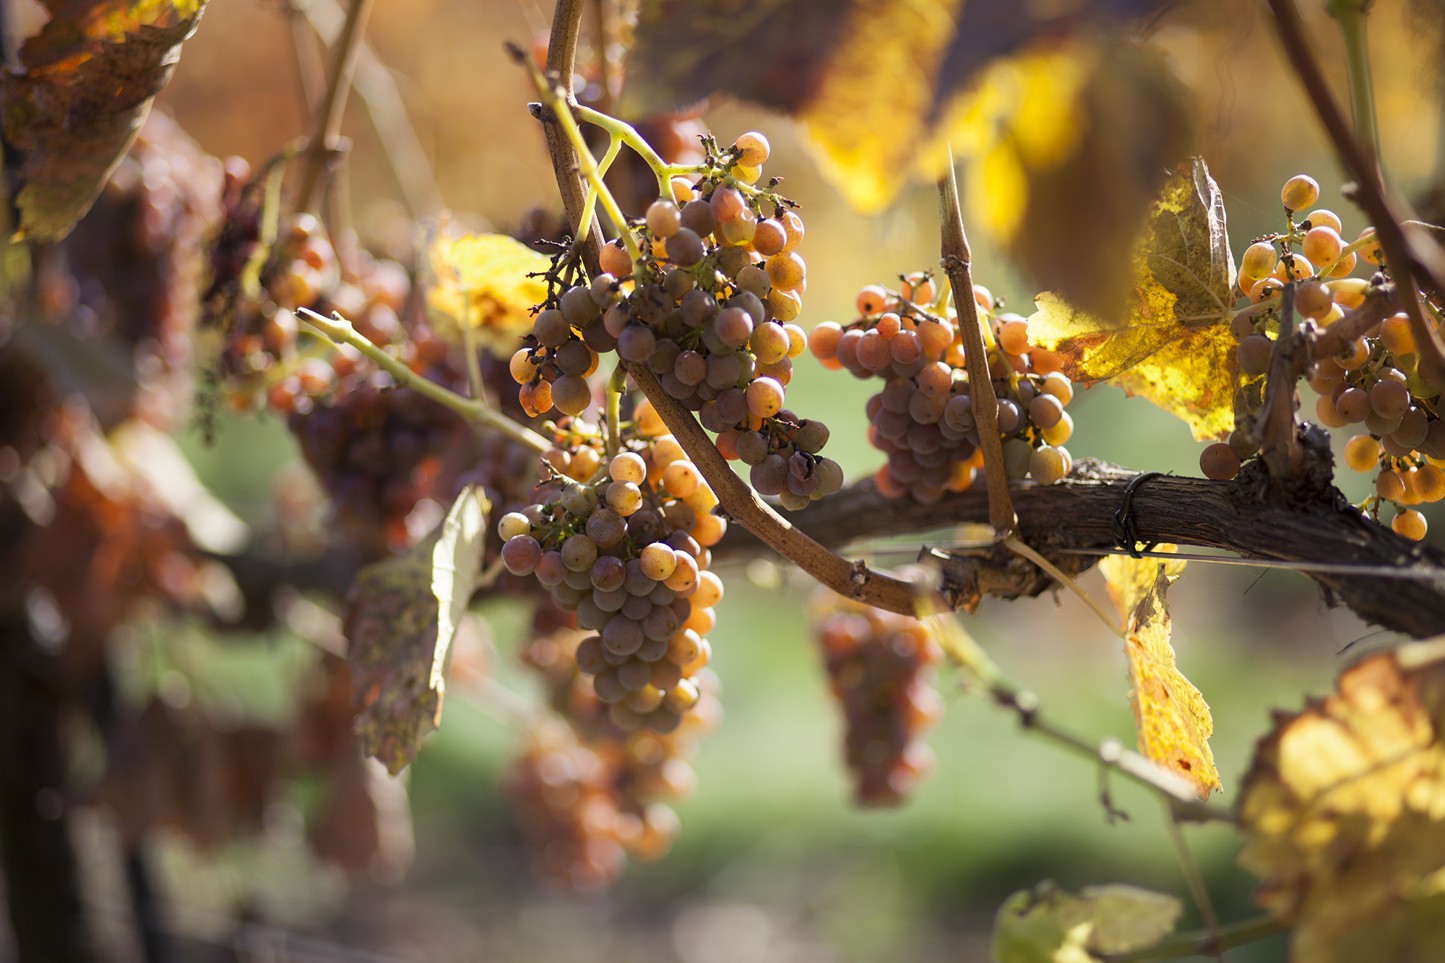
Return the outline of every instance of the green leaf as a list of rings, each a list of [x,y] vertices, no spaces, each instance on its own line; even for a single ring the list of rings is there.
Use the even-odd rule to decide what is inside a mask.
[[[15,199],[21,217],[15,236],[48,242],[63,238],[89,208],[143,124],[154,98],[168,81],[178,61],[181,44],[194,33],[207,0],[47,0],[52,19],[20,48],[21,71],[0,73],[0,119],[7,139],[21,155],[20,189]]]
[[[406,553],[365,567],[358,575],[348,599],[344,625],[360,708],[355,726],[366,753],[378,759],[395,775],[414,759],[421,740],[439,726],[446,688],[445,676],[451,644],[479,578],[489,505],[479,486],[467,486],[457,498],[438,530]]]
[[[1031,891],[1017,891],[1006,900],[996,916],[992,948],[994,963],[1093,963],[1102,954],[1116,954],[1151,946],[1174,930],[1183,906],[1175,897],[1121,884],[1110,884],[1086,887],[1076,896],[1060,890],[1046,881]]]
[[[1188,423],[1196,439],[1223,437],[1234,427],[1236,396],[1246,394],[1247,380],[1239,373],[1235,341],[1229,326],[1233,302],[1234,263],[1228,247],[1223,200],[1202,159],[1196,158],[1176,171],[1155,203],[1133,255],[1134,286],[1132,306],[1123,323],[1081,310],[1050,291],[1036,298],[1038,310],[1029,320],[1029,337],[1034,343],[1065,355],[1064,372],[1083,383],[1107,382],[1142,396]]]

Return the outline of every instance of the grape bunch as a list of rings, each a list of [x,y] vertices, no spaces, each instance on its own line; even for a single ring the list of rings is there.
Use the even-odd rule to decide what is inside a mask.
[[[747,462],[754,487],[794,508],[840,489],[843,478],[837,463],[819,454],[829,435],[822,422],[802,418],[785,407],[786,387],[792,378],[793,360],[806,349],[806,335],[796,323],[806,282],[806,264],[796,250],[805,230],[793,204],[769,188],[756,188],[769,148],[765,136],[752,131],[721,152],[711,140],[699,180],[674,177],[670,196],[652,202],[635,234],[641,253],[635,264],[621,242],[610,242],[601,252],[602,275],[568,287],[537,315],[532,333],[512,359],[511,368],[524,409],[581,415],[594,400],[586,378],[597,368],[599,353],[614,352],[624,361],[648,366],[671,397],[695,412],[726,457]]]
[[[577,624],[591,633],[578,644],[574,657],[616,726],[628,731],[645,727],[659,733],[674,732],[701,697],[695,677],[711,658],[707,635],[716,623],[713,608],[724,594],[721,580],[708,569],[713,546],[727,529],[725,520],[711,513],[718,499],[671,435],[655,433],[655,413],[644,408],[625,435],[622,449],[605,457],[599,429],[578,419],[565,419],[557,425],[557,445],[543,457],[553,475],[536,489],[534,504],[499,519],[503,565],[515,576],[534,575],[560,606],[576,613]]]
[[[1316,359],[1308,380],[1316,394],[1315,417],[1328,429],[1363,428],[1344,445],[1344,461],[1352,470],[1375,473],[1375,492],[1362,507],[1377,518],[1383,502],[1394,504],[1393,530],[1416,540],[1426,536],[1426,518],[1412,506],[1445,500],[1445,423],[1440,419],[1439,392],[1417,374],[1417,347],[1407,316],[1399,311],[1345,345],[1341,355]],[[1264,375],[1279,331],[1278,302],[1285,284],[1294,283],[1294,311],[1308,322],[1326,329],[1362,303],[1369,292],[1389,277],[1373,227],[1365,227],[1353,242],[1344,242],[1342,221],[1333,211],[1312,208],[1320,198],[1318,184],[1306,175],[1297,175],[1285,183],[1281,196],[1286,216],[1286,232],[1258,238],[1242,255],[1237,286],[1250,303],[1236,313],[1232,323],[1241,371],[1247,375]],[[1201,470],[1209,478],[1231,479],[1257,448],[1238,426],[1228,441],[1209,445],[1201,454]],[[1350,276],[1361,261],[1377,272],[1369,279]],[[1296,211],[1309,211],[1297,220]]]
[[[868,400],[869,441],[888,457],[874,477],[879,491],[892,498],[908,495],[925,504],[936,502],[947,492],[970,488],[983,461],[955,312],[940,315],[930,306],[936,295],[932,278],[917,272],[903,278],[899,290],[868,284],[856,299],[857,318],[846,325],[823,321],[809,336],[810,349],[826,368],[847,370],[858,378],[883,378],[884,388]],[[1073,461],[1064,445],[1072,431],[1072,420],[1065,407],[1073,397],[1072,383],[1059,369],[1058,356],[1028,343],[1026,320],[1017,314],[997,313],[991,293],[975,286],[974,297],[982,316],[991,323],[990,374],[998,401],[998,424],[1004,440],[1004,462],[1010,478],[1030,478],[1048,485],[1066,476]]]
[[[845,760],[855,778],[855,799],[863,806],[889,806],[899,804],[932,768],[932,753],[917,737],[938,720],[942,710],[941,698],[930,685],[931,670],[942,655],[925,622],[862,605],[825,590],[815,600],[815,628],[831,688],[842,708],[845,725]]]
[[[697,778],[688,762],[698,736],[716,727],[720,712],[715,674],[704,669],[695,676],[701,698],[675,731],[665,734],[645,730],[623,730],[612,721],[608,704],[599,700],[590,680],[577,669],[576,649],[588,634],[576,629],[570,614],[542,604],[534,624],[534,635],[521,650],[523,661],[541,674],[550,706],[556,716],[536,725],[512,766],[508,789],[542,878],[579,890],[593,889],[614,881],[626,857],[648,862],[666,854],[681,825],[669,804],[690,794]]]

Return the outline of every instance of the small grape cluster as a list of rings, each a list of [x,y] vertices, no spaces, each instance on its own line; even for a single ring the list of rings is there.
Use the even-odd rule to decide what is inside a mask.
[[[881,377],[886,385],[867,402],[870,442],[888,457],[874,477],[879,491],[894,499],[906,495],[926,504],[936,502],[947,492],[970,488],[983,461],[955,313],[935,314],[935,285],[927,273],[905,275],[898,290],[868,284],[856,299],[858,318],[846,325],[826,321],[814,327],[809,339],[811,350],[827,369],[846,369],[857,378]],[[998,424],[1004,440],[1004,462],[1010,478],[1030,478],[1048,485],[1068,474],[1073,461],[1063,445],[1072,433],[1072,419],[1064,409],[1074,395],[1071,382],[1059,369],[1059,356],[1028,344],[1026,319],[1016,314],[1000,313],[986,288],[974,287],[974,297],[980,313],[991,325],[995,338],[990,349],[990,374],[998,401]]]
[[[541,674],[551,708],[568,727],[559,726],[555,717],[536,724],[512,766],[508,789],[542,877],[573,889],[593,889],[612,882],[623,868],[624,856],[647,862],[665,855],[681,826],[669,803],[689,796],[697,779],[689,762],[697,737],[716,727],[720,717],[716,676],[706,668],[693,677],[700,691],[699,700],[675,731],[665,734],[644,730],[625,731],[612,722],[609,705],[599,700],[590,680],[577,669],[575,650],[587,634],[576,629],[570,614],[551,609],[550,621],[563,623],[535,633],[522,649],[522,660]]]
[[[932,752],[916,738],[939,719],[943,702],[930,684],[931,671],[942,655],[926,624],[919,620],[872,608],[825,591],[815,599],[815,629],[833,694],[842,707],[846,727],[845,760],[855,777],[855,797],[861,806],[887,806],[899,804],[932,768]]]
[[[1346,442],[1343,461],[1355,471],[1376,473],[1374,494],[1363,506],[1376,516],[1383,501],[1395,504],[1392,526],[1397,533],[1419,540],[1427,533],[1424,515],[1409,506],[1445,500],[1445,422],[1440,419],[1438,391],[1427,386],[1416,374],[1417,348],[1407,315],[1397,312],[1346,345],[1340,356],[1316,359],[1308,384],[1318,395],[1314,409],[1319,423],[1336,430],[1359,424],[1365,431]],[[1298,315],[1326,329],[1362,303],[1370,290],[1388,276],[1374,229],[1367,226],[1352,243],[1343,242],[1341,218],[1328,209],[1313,209],[1297,221],[1296,212],[1312,208],[1320,198],[1318,184],[1306,174],[1289,178],[1281,192],[1287,220],[1285,233],[1257,239],[1242,255],[1237,286],[1250,303],[1235,314],[1231,327],[1238,341],[1238,362],[1244,375],[1261,375],[1267,370],[1279,326],[1278,296],[1288,282],[1295,284],[1293,304]],[[1230,480],[1257,448],[1238,426],[1228,441],[1209,445],[1201,454],[1201,470],[1210,478]],[[1379,272],[1371,279],[1350,276],[1361,260]]]
[[[578,625],[592,633],[577,645],[576,664],[591,680],[597,697],[608,704],[611,722],[628,731],[644,727],[663,734],[675,730],[701,695],[694,677],[711,659],[707,635],[716,623],[713,609],[724,593],[721,580],[709,569],[710,549],[726,531],[726,520],[711,513],[718,499],[671,435],[662,434],[654,413],[644,407],[625,436],[623,447],[605,461],[599,430],[573,418],[557,425],[557,446],[544,457],[554,476],[537,487],[534,504],[499,519],[503,564],[514,576],[535,575],[557,604],[576,613]]]
[[[786,387],[792,378],[793,360],[806,349],[806,335],[796,323],[806,282],[806,265],[796,249],[804,234],[803,222],[790,202],[769,188],[756,188],[770,148],[764,135],[750,131],[724,152],[710,143],[700,179],[673,178],[670,197],[653,201],[636,232],[641,254],[635,264],[623,244],[612,241],[601,250],[601,274],[587,283],[571,285],[537,315],[533,331],[510,365],[524,408],[539,415],[554,407],[563,414],[580,415],[594,400],[586,379],[597,368],[598,354],[613,351],[624,361],[648,366],[671,397],[695,412],[705,428],[716,434],[720,453],[751,465],[753,485],[763,494],[779,496],[786,507],[797,508],[842,487],[842,474],[836,463],[818,453],[829,438],[826,426],[785,409]]]

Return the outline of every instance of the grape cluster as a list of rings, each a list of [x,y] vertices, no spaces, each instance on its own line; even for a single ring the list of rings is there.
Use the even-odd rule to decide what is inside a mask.
[[[642,862],[660,858],[667,851],[681,826],[669,803],[689,796],[697,778],[688,762],[698,736],[715,727],[720,716],[716,675],[705,669],[693,677],[699,688],[699,701],[672,733],[622,729],[613,722],[608,704],[599,700],[591,681],[577,669],[576,649],[588,634],[576,629],[570,614],[539,606],[540,620],[561,623],[536,632],[522,649],[522,660],[541,674],[551,707],[565,727],[555,718],[536,724],[511,767],[508,789],[542,877],[573,889],[590,890],[614,881],[627,855]]]
[[[636,264],[619,241],[604,246],[601,256],[602,273],[587,283],[569,286],[537,315],[532,333],[511,361],[523,408],[538,415],[554,408],[567,415],[580,415],[594,400],[586,378],[597,368],[599,353],[615,351],[623,361],[649,366],[670,396],[696,413],[704,427],[716,434],[719,452],[749,464],[754,487],[793,508],[840,489],[843,478],[837,463],[819,454],[829,435],[822,422],[801,418],[785,407],[786,388],[792,377],[793,360],[806,349],[806,335],[796,323],[806,282],[806,265],[796,249],[804,234],[803,222],[789,201],[770,190],[755,187],[769,150],[766,138],[754,131],[723,152],[711,144],[700,180],[673,178],[670,197],[653,201],[635,234],[642,254]]]
[[[1401,535],[1420,540],[1426,533],[1426,519],[1413,505],[1445,500],[1445,422],[1439,418],[1439,393],[1416,374],[1417,348],[1406,314],[1397,312],[1346,345],[1339,357],[1316,358],[1308,383],[1318,395],[1314,409],[1319,422],[1329,428],[1363,427],[1344,446],[1344,461],[1352,470],[1375,473],[1375,493],[1363,506],[1376,516],[1384,501],[1396,506],[1392,526]],[[1261,376],[1267,370],[1279,326],[1278,297],[1286,284],[1293,283],[1296,314],[1324,329],[1337,322],[1389,276],[1373,228],[1366,227],[1352,243],[1343,241],[1341,219],[1332,211],[1315,208],[1297,220],[1296,212],[1312,208],[1320,198],[1318,184],[1305,174],[1287,180],[1281,194],[1286,214],[1286,232],[1257,239],[1242,255],[1237,286],[1250,303],[1237,312],[1232,323],[1242,373]],[[1201,454],[1201,469],[1208,478],[1231,479],[1257,448],[1237,426],[1229,440],[1208,446]],[[1350,276],[1361,260],[1378,272],[1370,279]]]
[[[826,591],[815,600],[815,629],[833,694],[842,707],[846,727],[845,760],[855,777],[855,797],[861,806],[896,806],[932,768],[932,753],[916,737],[938,720],[943,702],[930,684],[930,673],[942,654],[924,622],[856,603]]]
[[[934,283],[927,274],[917,273],[904,277],[898,291],[874,284],[862,288],[856,300],[858,318],[846,325],[823,321],[809,336],[810,349],[827,369],[845,369],[858,378],[879,377],[885,386],[867,402],[870,442],[888,457],[874,477],[879,491],[892,498],[908,495],[923,503],[937,502],[947,492],[970,488],[983,461],[955,312],[939,315],[929,306],[935,299]],[[1044,485],[1066,476],[1073,461],[1063,445],[1072,432],[1072,419],[1064,409],[1074,395],[1071,382],[1059,369],[1058,356],[1028,343],[1026,320],[1017,314],[998,313],[990,292],[977,286],[973,294],[981,316],[991,323],[990,374],[997,399],[999,428],[1004,440],[1004,462],[1010,478],[1030,477]]]
[[[597,428],[575,419],[558,424],[558,445],[543,457],[554,476],[537,487],[534,503],[522,511],[506,513],[498,522],[504,567],[515,576],[534,575],[560,606],[576,613],[578,625],[592,633],[577,645],[576,664],[591,680],[597,697],[608,704],[611,722],[627,731],[644,727],[663,733],[674,731],[701,696],[694,678],[710,659],[708,635],[715,623],[713,609],[724,593],[721,580],[709,570],[710,549],[725,533],[726,521],[711,513],[718,499],[671,435],[643,435],[652,419],[640,416],[620,451],[606,459]]]

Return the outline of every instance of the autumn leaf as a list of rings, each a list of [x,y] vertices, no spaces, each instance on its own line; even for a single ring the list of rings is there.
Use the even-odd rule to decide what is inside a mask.
[[[1197,440],[1222,437],[1234,428],[1236,393],[1246,384],[1238,369],[1235,340],[1229,328],[1233,302],[1234,263],[1228,247],[1223,200],[1202,159],[1196,158],[1176,171],[1156,201],[1133,255],[1134,287],[1132,307],[1123,323],[1081,311],[1053,292],[1037,297],[1038,311],[1028,319],[1030,341],[1065,355],[1064,371],[1074,380],[1086,383],[1108,382],[1143,397],[1187,422]]]
[[[468,323],[478,335],[477,343],[506,358],[517,348],[517,339],[532,329],[532,308],[545,301],[548,288],[544,279],[527,275],[547,271],[550,259],[508,236],[491,234],[469,235],[453,239],[439,232],[429,245],[426,301],[430,320],[439,333],[459,343],[461,326]]]
[[[43,242],[62,239],[91,205],[138,132],[157,93],[165,87],[178,61],[181,44],[195,31],[207,0],[46,0],[51,20],[20,48],[21,70],[0,74],[0,117],[8,144],[21,153],[20,188],[14,201],[21,215],[16,236]]]
[[[1045,882],[1031,891],[1019,891],[1007,899],[996,916],[992,952],[995,963],[1089,963],[1098,959],[1097,954],[1117,954],[1152,946],[1173,930],[1181,914],[1183,905],[1174,897],[1118,883],[1084,887],[1076,897]]]
[[[1053,38],[1083,32],[1086,26],[1145,14],[1163,5],[1157,0],[1095,0],[1059,5],[964,3],[959,0],[727,0],[699,4],[689,0],[646,0],[641,4],[622,108],[638,115],[667,111],[720,92],[782,111],[803,121],[824,174],[853,206],[870,213],[886,206],[912,173],[936,179],[938,151],[924,148],[940,144],[944,110],[992,59],[1015,52],[1040,36]]]
[[[1186,779],[1202,799],[1221,787],[1209,743],[1214,728],[1209,708],[1198,689],[1179,671],[1170,641],[1171,624],[1165,602],[1167,587],[1183,568],[1183,562],[1160,563],[1157,559],[1136,559],[1117,557],[1100,564],[1112,598],[1125,619],[1125,638],[1131,688],[1131,706],[1134,712],[1141,754]]]
[[[365,567],[358,575],[348,599],[344,627],[360,707],[355,726],[365,752],[381,761],[395,775],[414,759],[421,740],[439,726],[445,693],[445,673],[452,640],[478,579],[489,504],[478,486],[468,486],[457,498],[437,532],[405,554]]]
[[[1340,674],[1333,695],[1309,703],[1299,713],[1277,714],[1274,729],[1257,746],[1237,811],[1247,840],[1240,863],[1263,878],[1255,899],[1281,921],[1293,924],[1290,960],[1322,963],[1364,960],[1434,960],[1445,943],[1445,747],[1441,741],[1445,716],[1445,636],[1365,658]]]

